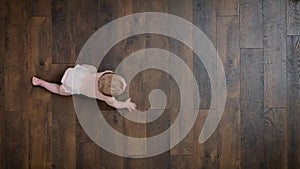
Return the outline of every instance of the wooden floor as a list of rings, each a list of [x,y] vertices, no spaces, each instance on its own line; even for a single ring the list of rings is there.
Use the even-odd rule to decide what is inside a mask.
[[[46,169],[50,168],[65,169],[218,169],[300,169],[300,2],[296,0],[75,0],[0,0],[0,169]],[[225,68],[228,91],[226,107],[221,121],[216,131],[208,141],[202,144],[198,144],[198,137],[210,105],[210,82],[206,71],[201,61],[194,56],[191,50],[178,41],[164,36],[149,34],[135,36],[122,41],[112,48],[101,64],[100,70],[113,69],[129,54],[140,49],[154,47],[168,50],[180,56],[193,70],[201,90],[201,106],[198,117],[193,129],[179,145],[164,154],[145,159],[123,158],[112,154],[100,148],[89,139],[80,126],[73,108],[72,98],[53,95],[40,88],[31,87],[30,77],[35,75],[58,83],[66,67],[73,66],[85,41],[97,30],[110,21],[129,14],[147,11],[164,12],[182,17],[192,22],[208,36],[218,51]],[[146,137],[155,135],[167,129],[175,118],[179,107],[178,88],[173,80],[165,73],[155,70],[147,70],[138,74],[130,85],[130,95],[141,111],[149,108],[148,95],[152,89],[161,88],[169,98],[167,108],[159,119],[146,125],[131,122],[123,118],[113,109],[99,102],[99,106],[107,120],[116,130],[135,137]]]

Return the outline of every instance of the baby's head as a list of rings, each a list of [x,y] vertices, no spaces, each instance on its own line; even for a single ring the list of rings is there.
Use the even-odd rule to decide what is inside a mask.
[[[105,95],[112,96],[116,96],[122,94],[125,90],[127,85],[125,80],[122,76],[116,75],[112,73],[104,73],[98,80],[98,90]]]

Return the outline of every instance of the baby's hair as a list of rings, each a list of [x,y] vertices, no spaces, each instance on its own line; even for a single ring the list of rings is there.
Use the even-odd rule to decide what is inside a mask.
[[[116,75],[112,73],[105,73],[105,74],[101,76],[98,80],[98,90],[105,95],[110,96],[116,96],[122,94],[124,91],[124,83],[125,81],[123,77],[122,76]]]

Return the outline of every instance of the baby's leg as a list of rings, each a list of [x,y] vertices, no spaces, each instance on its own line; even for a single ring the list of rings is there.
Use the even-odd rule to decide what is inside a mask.
[[[41,86],[48,90],[49,91],[53,93],[65,96],[68,96],[72,94],[65,92],[61,85],[55,84],[56,83],[51,83],[41,79],[34,77],[32,79],[32,84],[35,86]]]

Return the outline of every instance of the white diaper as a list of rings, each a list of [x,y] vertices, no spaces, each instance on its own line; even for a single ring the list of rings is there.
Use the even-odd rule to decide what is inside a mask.
[[[92,73],[96,73],[97,71],[96,67],[95,67],[91,65],[77,65],[73,68],[68,68],[65,72],[63,76],[61,81],[63,89],[67,92],[71,94],[81,94],[80,91],[80,87],[82,83],[83,78],[87,75]]]

